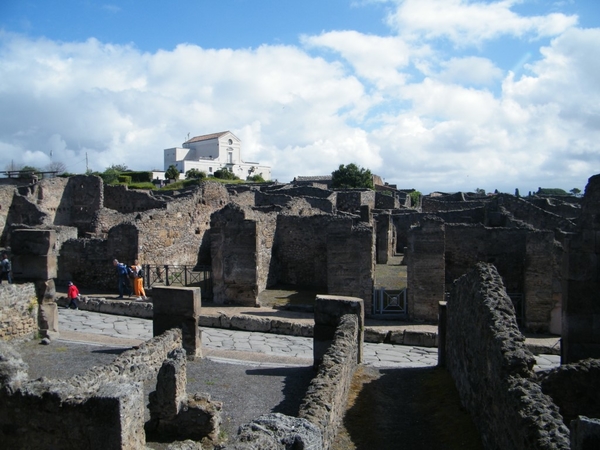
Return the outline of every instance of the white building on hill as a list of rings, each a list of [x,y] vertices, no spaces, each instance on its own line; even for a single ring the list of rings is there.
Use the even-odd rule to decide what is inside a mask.
[[[173,164],[183,175],[191,169],[197,169],[211,176],[216,171],[223,168],[227,168],[244,181],[248,176],[261,175],[264,180],[271,180],[271,168],[255,162],[244,162],[241,158],[241,141],[230,131],[222,132],[194,137],[183,143],[182,147],[169,148],[164,150],[164,167],[165,171]]]

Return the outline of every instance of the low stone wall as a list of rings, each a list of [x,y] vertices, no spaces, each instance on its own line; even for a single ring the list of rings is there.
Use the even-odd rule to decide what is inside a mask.
[[[346,314],[341,319],[335,334],[333,342],[329,349],[325,354],[322,362],[319,366],[317,375],[313,379],[300,407],[299,417],[305,419],[314,424],[320,429],[322,436],[324,449],[329,449],[333,443],[346,408],[348,394],[353,376],[357,366],[357,357],[361,352],[359,348],[359,317],[355,314]]]
[[[565,426],[557,407],[549,396],[544,394],[532,371],[535,360],[532,353],[525,346],[525,340],[518,328],[513,307],[495,267],[489,264],[479,263],[476,267],[457,280],[453,294],[447,304],[446,361],[448,369],[456,384],[462,403],[470,413],[480,432],[485,449],[569,449],[569,431]]]
[[[26,366],[18,354],[7,344],[0,343],[0,439],[5,448],[26,449],[45,449],[50,448],[73,449],[134,449],[145,448],[144,417],[145,402],[142,381],[155,377],[161,365],[171,351],[181,347],[181,331],[172,330],[143,344],[136,350],[130,350],[118,356],[112,364],[92,368],[84,374],[74,376],[66,380],[50,380],[43,378],[32,381],[27,380]]]
[[[16,284],[8,284],[2,283],[0,286],[0,340],[8,340],[27,336],[31,337],[36,333],[38,328],[37,323],[38,305],[34,283]]]

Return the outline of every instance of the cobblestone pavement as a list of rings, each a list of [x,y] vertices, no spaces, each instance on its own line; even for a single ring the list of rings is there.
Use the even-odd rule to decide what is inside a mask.
[[[141,342],[152,338],[152,320],[104,314],[86,311],[65,309],[61,308],[59,312],[59,328],[62,340],[83,340],[94,341],[101,338],[109,338],[107,344],[115,345],[122,341],[124,346],[131,345],[131,341]],[[256,332],[251,332],[202,327],[202,346],[207,349],[242,352],[247,355],[258,354],[286,357],[297,360],[299,365],[305,365],[313,358],[312,338]],[[437,365],[437,348],[433,348],[399,345],[364,343],[364,364],[375,367],[428,367]],[[554,355],[541,355],[536,357],[537,362],[536,371],[559,365],[561,357]]]

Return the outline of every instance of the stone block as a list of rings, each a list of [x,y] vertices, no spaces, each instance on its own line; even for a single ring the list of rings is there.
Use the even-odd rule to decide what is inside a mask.
[[[11,248],[14,255],[44,256],[53,252],[56,247],[56,232],[53,230],[27,229],[18,229],[11,232]]]
[[[200,288],[188,287],[174,287],[154,287],[152,291],[152,297],[154,312],[156,314],[164,314],[185,316],[194,315],[199,315],[201,306],[201,295]]]
[[[418,332],[407,330],[404,333],[404,340],[403,344],[412,346],[431,347],[437,347],[437,333],[431,332]]]
[[[390,333],[390,343],[395,344],[403,345],[405,343],[404,340],[404,330],[392,330]]]
[[[570,425],[571,432],[570,436],[571,450],[581,450],[596,449],[600,448],[600,420],[583,416],[581,416],[572,421]]]
[[[154,307],[153,324],[153,335],[157,336],[170,329],[174,328],[178,328],[182,330],[182,345],[186,352],[189,358],[201,357],[201,333],[198,325],[200,313],[200,288],[155,287],[153,290],[153,303]]]
[[[57,258],[55,254],[41,255],[38,256],[29,254],[15,254],[12,259],[13,273],[13,278],[16,280],[45,280],[52,279],[57,277]]]
[[[374,343],[381,343],[385,342],[385,341],[388,336],[388,331],[369,327],[370,328],[365,328],[364,333],[364,338],[365,342]]]

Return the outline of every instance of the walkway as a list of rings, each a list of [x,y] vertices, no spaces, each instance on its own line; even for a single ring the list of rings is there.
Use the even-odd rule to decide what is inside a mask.
[[[241,355],[245,361],[253,356],[259,359],[261,355],[288,359],[286,365],[311,365],[313,356],[312,338],[212,328],[202,328],[202,342],[204,354],[209,358],[232,361]],[[61,340],[101,344],[118,347],[127,347],[140,344],[152,337],[152,320],[59,308],[59,327]],[[364,364],[380,368],[421,367],[429,367],[437,365],[437,348],[385,344],[364,343]],[[536,357],[537,362],[536,371],[559,365],[561,357],[554,355],[541,355]]]

